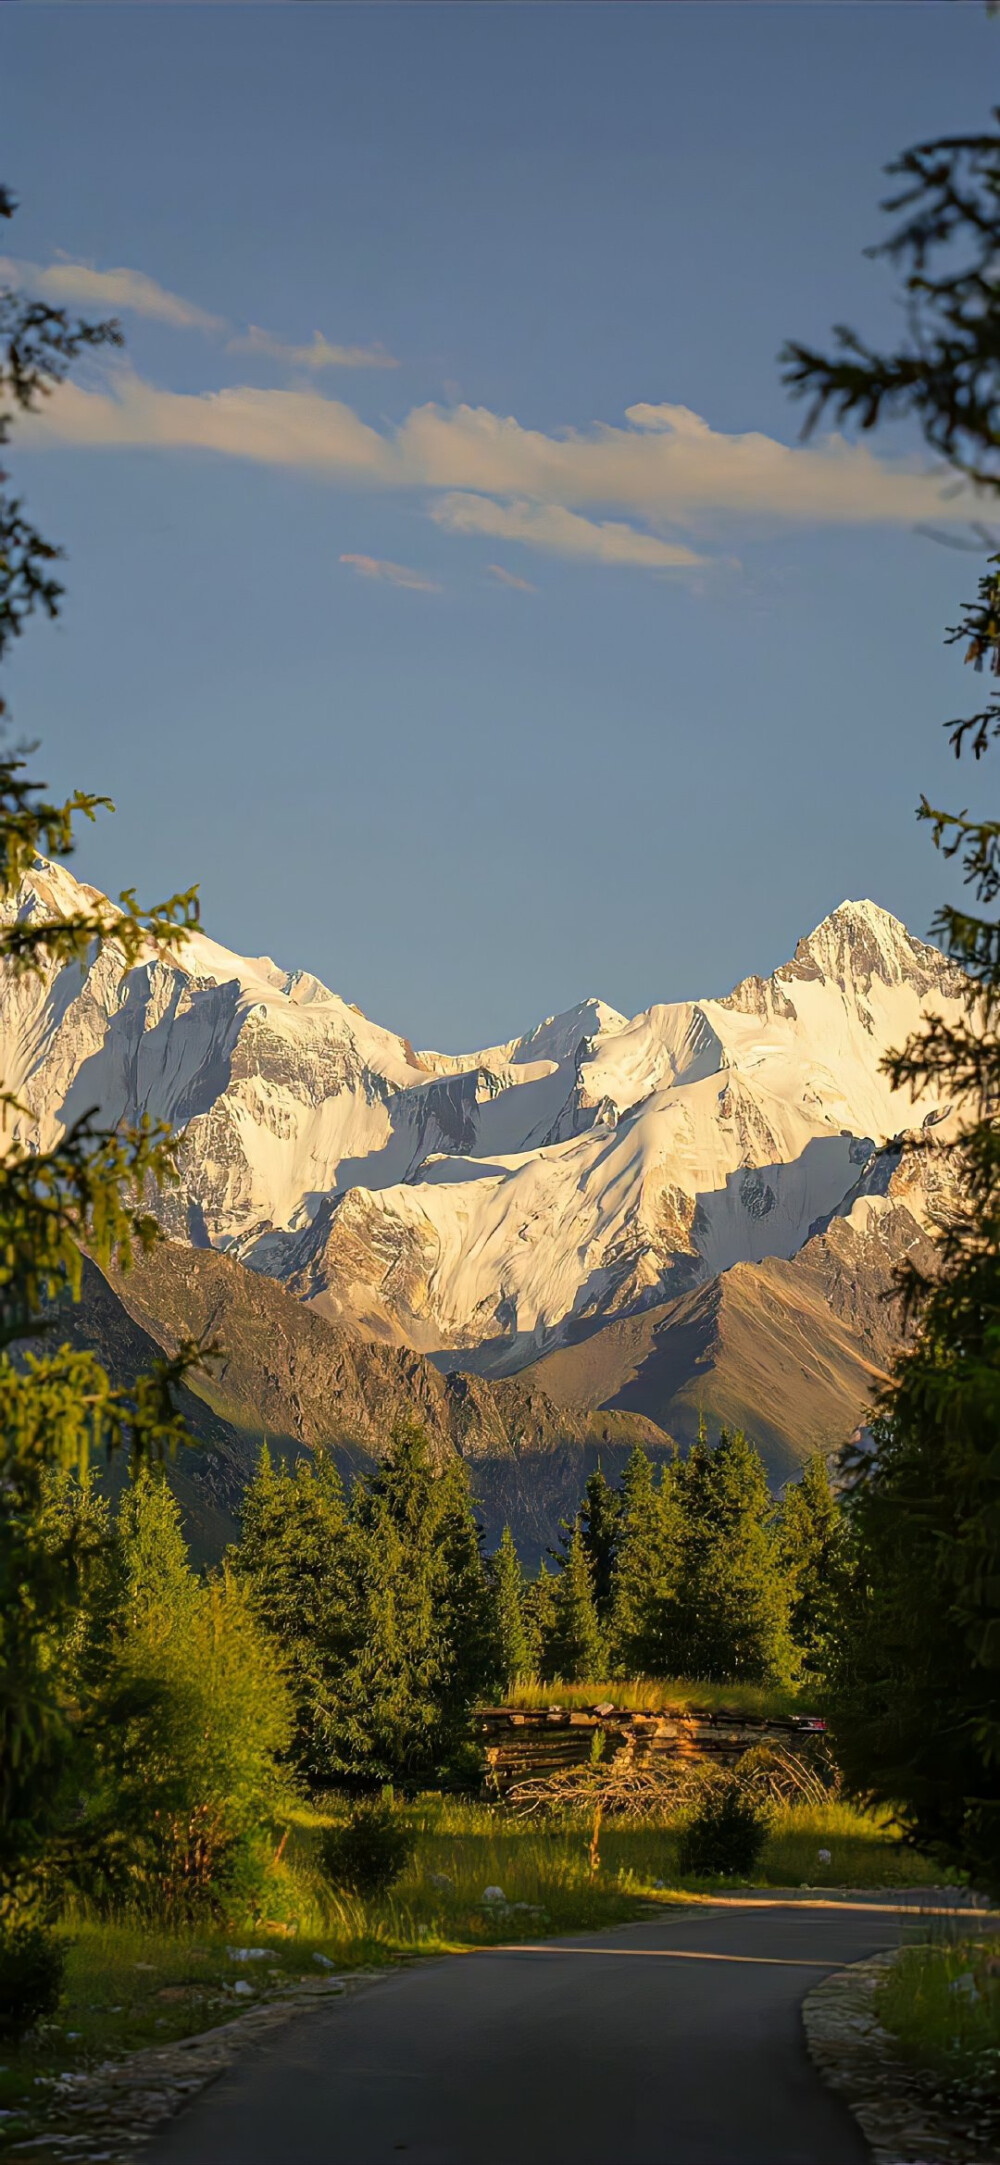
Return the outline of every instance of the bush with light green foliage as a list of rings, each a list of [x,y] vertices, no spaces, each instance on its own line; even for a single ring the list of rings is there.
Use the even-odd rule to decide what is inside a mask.
[[[145,1474],[126,1493],[114,1528],[103,1596],[94,1603],[93,1636],[80,1665],[91,1678],[90,1753],[84,1772],[85,1802],[69,1848],[70,1870],[78,1888],[101,1910],[125,1907],[179,1921],[233,1910],[250,1914],[259,1900],[274,1842],[272,1829],[294,1799],[290,1777],[280,1766],[292,1734],[292,1710],[281,1663],[233,1576],[226,1572],[201,1581],[191,1569],[175,1500],[163,1476]]]

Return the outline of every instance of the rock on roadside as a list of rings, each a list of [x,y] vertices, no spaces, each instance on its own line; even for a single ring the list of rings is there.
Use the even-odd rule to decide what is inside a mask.
[[[43,2128],[10,2149],[11,2158],[32,2159],[38,2165],[69,2158],[84,2165],[133,2165],[157,2129],[228,2068],[246,2048],[257,2044],[307,2007],[358,1990],[386,1972],[380,1971],[304,1980],[214,2028],[76,2074],[51,2087]]]

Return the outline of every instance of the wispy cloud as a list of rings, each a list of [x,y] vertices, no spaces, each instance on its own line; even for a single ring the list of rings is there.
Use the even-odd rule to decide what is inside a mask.
[[[45,266],[0,255],[0,280],[25,285],[57,305],[72,305],[138,315],[183,330],[195,330],[214,337],[225,337],[228,351],[256,354],[280,361],[284,365],[316,372],[331,368],[364,368],[393,369],[400,364],[380,346],[343,345],[330,342],[318,329],[306,345],[286,341],[256,325],[237,333],[227,319],[165,288],[143,272],[125,267],[101,270],[89,263],[63,256]]]
[[[353,553],[345,553],[340,555],[340,562],[351,567],[359,576],[382,581],[413,591],[429,593],[439,593],[443,590],[440,584],[414,569],[388,560],[374,558],[369,555]]]
[[[254,353],[277,359],[288,365],[313,371],[320,371],[330,368],[358,368],[395,369],[400,363],[380,346],[340,345],[331,343],[317,330],[308,344],[294,344],[280,339],[257,326],[250,326],[247,332],[235,336],[228,341],[228,351]]]
[[[456,492],[447,495],[431,506],[431,517],[454,533],[488,535],[540,547],[565,556],[664,570],[704,565],[706,559],[683,544],[669,542],[618,521],[594,521],[558,505],[534,505],[528,502],[498,503],[487,497]]]
[[[99,387],[64,384],[26,425],[23,438],[39,444],[184,448],[310,472],[340,487],[415,490],[430,496],[429,515],[452,534],[496,538],[569,556],[665,572],[706,563],[705,540],[755,521],[760,525],[962,524],[971,515],[968,493],[951,496],[917,458],[887,460],[836,435],[805,445],[787,445],[760,432],[725,433],[682,406],[642,403],[627,409],[625,425],[605,423],[547,433],[482,408],[429,404],[414,408],[397,424],[371,425],[347,403],[311,386],[263,389],[237,384],[212,393],[178,393],[159,388],[126,367],[108,369]]]
[[[103,388],[90,391],[70,382],[57,390],[30,427],[35,442],[179,445],[330,474],[349,472],[385,486],[437,488],[566,507],[599,506],[677,524],[712,514],[761,516],[813,523],[909,523],[928,517],[949,523],[969,519],[968,501],[946,497],[940,479],[915,459],[886,460],[835,435],[815,444],[789,446],[758,432],[724,434],[680,407],[630,408],[629,427],[595,423],[589,430],[547,434],[481,408],[426,405],[412,409],[397,427],[374,428],[344,403],[315,390],[262,389],[238,385],[207,393],[177,393],[159,388],[126,368],[111,372]]]
[[[124,267],[102,271],[87,263],[61,257],[46,267],[0,256],[0,280],[26,284],[59,307],[66,304],[133,313],[180,328],[218,334],[227,330],[225,320],[159,285],[145,273]]]
[[[487,567],[488,572],[493,576],[495,580],[506,587],[519,591],[531,593],[536,593],[539,589],[530,581],[518,576],[499,564],[491,562]]]
[[[59,386],[40,413],[30,419],[22,432],[22,441],[84,445],[201,450],[260,463],[324,472],[334,478],[388,482],[393,471],[390,451],[385,439],[345,404],[312,391],[234,387],[211,393],[176,393],[156,387],[128,368],[115,371],[105,389],[91,390],[72,382]]]

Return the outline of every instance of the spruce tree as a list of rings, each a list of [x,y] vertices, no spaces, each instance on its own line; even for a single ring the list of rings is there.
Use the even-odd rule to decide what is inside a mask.
[[[490,1594],[464,1464],[456,1458],[435,1468],[427,1435],[415,1422],[397,1428],[386,1460],[374,1475],[354,1484],[352,1518],[356,1541],[356,1608],[353,1647],[342,1678],[338,1726],[342,1769],[365,1783],[436,1778],[446,1771],[470,1736],[475,1700],[497,1683]]]
[[[332,1786],[342,1770],[339,1738],[340,1700],[343,1673],[356,1648],[358,1627],[357,1543],[341,1481],[332,1460],[322,1456],[312,1465],[301,1459],[293,1470],[274,1467],[266,1446],[262,1451],[257,1475],[243,1496],[240,1542],[231,1553],[232,1566],[256,1615],[281,1649],[293,1697],[296,1718],[290,1752],[298,1769],[315,1789]]]
[[[555,1576],[542,1558],[535,1579],[527,1584],[524,1591],[523,1610],[530,1662],[530,1674],[537,1678],[543,1678],[544,1651],[554,1627],[554,1596]]]
[[[525,1593],[523,1572],[509,1526],[505,1526],[497,1551],[490,1560],[489,1575],[493,1598],[497,1669],[503,1690],[508,1692],[533,1674],[532,1646],[525,1616]]]
[[[599,1463],[586,1482],[580,1517],[582,1539],[591,1566],[597,1615],[603,1630],[610,1617],[615,1559],[622,1514],[622,1492],[608,1483]]]
[[[671,1608],[678,1565],[679,1523],[673,1468],[664,1468],[658,1483],[650,1459],[640,1448],[633,1450],[623,1477],[621,1506],[611,1587],[609,1648],[612,1672],[630,1677],[670,1675],[672,1667]]]
[[[600,1679],[604,1662],[604,1646],[595,1604],[592,1569],[581,1530],[578,1525],[573,1530],[561,1569],[557,1573],[552,1590],[553,1610],[552,1623],[542,1645],[542,1673],[546,1680],[558,1679],[565,1683]]]
[[[788,1484],[782,1501],[778,1524],[780,1552],[790,1598],[789,1626],[793,1643],[806,1677],[821,1678],[825,1675],[836,1641],[845,1596],[848,1567],[847,1531],[844,1516],[831,1487],[825,1460],[818,1454],[808,1461],[798,1482]]]
[[[788,1624],[789,1600],[775,1524],[775,1514],[761,1457],[740,1430],[722,1430],[714,1450],[701,1438],[674,1479],[681,1511],[679,1567],[676,1590],[670,1602],[668,1629],[676,1674],[716,1681],[778,1682],[787,1680],[795,1665]]]
[[[79,1295],[82,1242],[98,1262],[127,1267],[134,1247],[148,1248],[158,1233],[146,1203],[149,1187],[174,1177],[173,1145],[166,1131],[146,1121],[134,1130],[101,1128],[91,1115],[76,1121],[50,1149],[38,1150],[20,1141],[17,1124],[32,1117],[0,1078],[0,1097],[7,1133],[0,1171],[0,1928],[40,1893],[47,1843],[55,1835],[78,1711],[63,1698],[61,1663],[52,1657],[79,1612],[89,1560],[78,1526],[68,1521],[61,1549],[54,1549],[43,1524],[47,1478],[52,1469],[83,1469],[96,1451],[126,1449],[137,1462],[157,1455],[185,1434],[174,1412],[172,1388],[203,1350],[187,1346],[126,1389],[117,1388],[95,1355],[55,1344],[54,1309],[62,1295]],[[92,818],[111,800],[79,791],[60,804],[27,771],[26,758],[10,745],[0,758],[0,960],[8,970],[53,975],[61,965],[87,963],[111,941],[129,965],[180,939],[198,915],[193,891],[143,914],[132,895],[57,915],[17,909],[18,890],[39,852],[62,858],[72,855],[75,819]],[[87,323],[0,284],[0,445],[6,444],[17,416],[31,411],[89,349],[122,341],[116,323]],[[34,614],[57,616],[63,591],[53,569],[60,553],[32,524],[0,471],[0,663]],[[47,1331],[51,1349],[17,1360],[10,1349]],[[12,217],[15,201],[0,187],[0,221]],[[0,729],[11,726],[6,703],[0,698]]]
[[[894,1804],[915,1841],[1000,1894],[1000,1178],[1000,821],[936,808],[923,797],[919,809],[937,847],[960,862],[969,899],[940,909],[934,932],[966,977],[966,1012],[957,1023],[932,1009],[914,1037],[886,1060],[890,1080],[916,1094],[930,1083],[959,1110],[962,1131],[955,1156],[965,1198],[939,1227],[934,1269],[901,1273],[905,1311],[918,1326],[882,1403],[877,1452],[855,1462],[851,1519],[858,1566],[839,1666],[835,1715],[837,1752],[854,1787]],[[977,491],[970,503],[971,537],[985,552],[978,593],[946,635],[978,673],[1000,674],[1000,568],[989,512],[1000,491],[1000,112],[982,132],[923,142],[890,165],[896,193],[882,206],[899,221],[874,253],[902,272],[904,307],[900,340],[881,352],[852,330],[838,329],[832,358],[796,343],[785,349],[786,381],[811,400],[809,427],[827,412],[870,430],[893,416],[915,421],[930,451]],[[1000,734],[1000,695],[946,725],[955,756],[985,757]],[[933,1132],[920,1145],[935,1150]]]

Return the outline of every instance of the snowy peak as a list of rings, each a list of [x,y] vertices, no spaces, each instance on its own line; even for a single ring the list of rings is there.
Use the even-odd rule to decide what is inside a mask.
[[[817,1223],[845,1208],[873,1151],[948,1111],[932,1092],[916,1107],[891,1089],[881,1067],[887,1047],[905,1042],[930,1005],[958,1014],[962,976],[887,912],[866,901],[842,903],[770,977],[747,977],[726,998],[655,1004],[631,1019],[593,996],[507,1041],[462,1055],[415,1051],[406,1038],[376,1024],[309,973],[232,953],[203,932],[126,970],[113,944],[87,965],[31,979],[0,976],[0,1079],[31,1108],[19,1137],[47,1146],[78,1111],[96,1105],[109,1123],[149,1114],[183,1127],[179,1186],[161,1204],[166,1230],[197,1245],[229,1250],[351,1324],[459,1364],[514,1370],[549,1346],[694,1287],[739,1263],[795,1255]],[[103,897],[40,859],[14,905],[29,914],[100,906]]]
[[[844,991],[852,988],[867,992],[875,976],[888,985],[911,983],[925,990],[955,977],[953,966],[937,951],[913,937],[901,921],[869,900],[857,901],[844,901],[809,935],[798,942],[792,962],[775,973],[778,979],[804,978],[814,973],[838,983]]]

